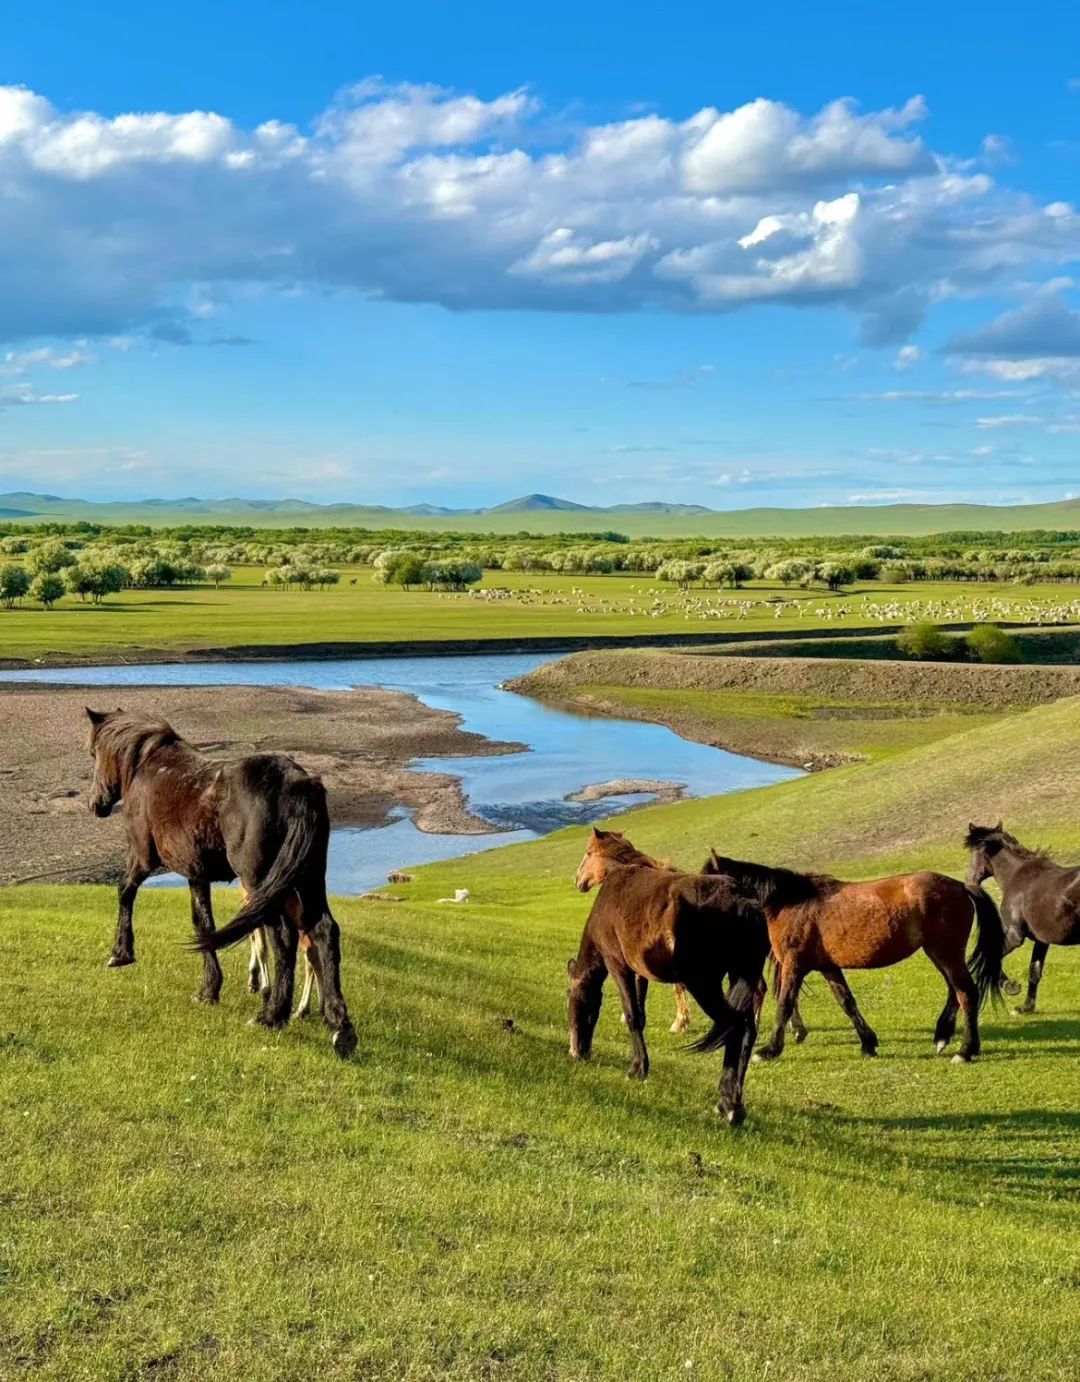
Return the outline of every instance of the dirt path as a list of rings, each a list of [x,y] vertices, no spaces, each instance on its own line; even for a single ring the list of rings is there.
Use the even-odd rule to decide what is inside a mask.
[[[415,772],[408,765],[414,757],[483,755],[514,751],[522,746],[503,744],[460,730],[456,715],[431,708],[405,693],[364,688],[340,693],[281,687],[124,687],[119,696],[123,708],[165,716],[180,733],[207,752],[224,756],[259,751],[281,751],[296,757],[306,768],[321,775],[329,789],[332,818],[336,825],[370,826],[380,824],[394,805],[413,807],[418,828],[438,833],[483,833],[493,828],[469,813],[455,776]],[[118,692],[96,688],[11,685],[0,688],[0,884],[24,881],[99,881],[115,878],[124,855],[121,818],[99,821],[88,813],[84,800],[90,773],[84,705],[112,709]]]

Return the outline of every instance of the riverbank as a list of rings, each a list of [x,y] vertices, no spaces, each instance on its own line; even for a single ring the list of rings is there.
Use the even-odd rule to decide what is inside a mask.
[[[580,653],[543,666],[509,684],[511,689],[563,708],[663,724],[682,736],[759,759],[817,770],[856,760],[876,758],[931,742],[1022,709],[1080,693],[1080,668],[861,661],[833,658],[748,657],[625,651]]]
[[[472,757],[518,752],[522,745],[494,741],[460,729],[459,717],[401,692],[364,688],[348,691],[317,691],[300,688],[242,686],[89,688],[10,684],[0,687],[0,718],[4,726],[0,763],[3,809],[0,836],[0,884],[30,881],[100,882],[116,878],[124,856],[121,819],[98,820],[89,815],[84,801],[90,773],[84,705],[111,708],[119,701],[125,709],[163,716],[201,750],[230,755],[276,750],[296,757],[327,784],[335,826],[373,827],[384,823],[394,807],[409,807],[420,830],[458,834],[490,834],[492,825],[469,812],[458,778],[450,774],[419,772],[408,766],[415,757]]]

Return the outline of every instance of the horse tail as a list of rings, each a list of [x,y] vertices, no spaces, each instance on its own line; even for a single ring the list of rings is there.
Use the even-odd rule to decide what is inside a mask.
[[[743,1023],[747,1013],[753,1007],[754,989],[743,979],[738,979],[731,986],[722,1004],[721,1015],[715,1019],[709,1031],[697,1041],[690,1044],[686,1049],[694,1053],[704,1053],[713,1051],[724,1045],[735,1027]]]
[[[261,927],[275,923],[281,915],[286,901],[312,866],[312,853],[321,845],[320,862],[324,867],[325,844],[329,825],[324,790],[320,783],[309,778],[294,785],[287,802],[289,814],[282,844],[266,876],[249,893],[244,904],[233,920],[220,929],[197,938],[189,947],[198,952],[214,952],[234,945]]]
[[[969,973],[976,986],[980,1008],[989,995],[994,1003],[1003,1003],[1000,988],[1005,947],[1005,933],[999,910],[991,897],[982,887],[964,884],[974,906],[977,929],[977,940],[968,965]]]

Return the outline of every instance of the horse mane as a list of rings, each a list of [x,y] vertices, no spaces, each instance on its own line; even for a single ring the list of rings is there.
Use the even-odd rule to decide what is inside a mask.
[[[966,849],[988,848],[990,853],[995,853],[1007,847],[1020,858],[1049,860],[1051,856],[1048,850],[1041,848],[1032,848],[1025,846],[1003,828],[1001,822],[996,826],[981,826],[970,824],[964,842]]]
[[[601,851],[605,857],[620,865],[647,867],[663,871],[672,871],[672,866],[669,861],[653,858],[637,848],[619,831],[602,832],[594,831],[594,838],[599,842]]]
[[[170,745],[183,742],[180,736],[169,723],[162,718],[123,712],[115,712],[93,728],[92,747],[103,770],[118,781],[123,791],[127,789],[142,762],[152,753]]]
[[[803,873],[784,868],[775,868],[748,861],[741,861],[719,855],[713,850],[703,869],[702,873],[729,876],[738,889],[753,896],[763,905],[767,902],[777,906],[787,906],[819,900],[829,896],[843,886],[842,881],[830,875]]]

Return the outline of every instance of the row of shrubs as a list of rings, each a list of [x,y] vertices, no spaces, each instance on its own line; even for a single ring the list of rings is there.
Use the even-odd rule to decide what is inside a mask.
[[[1018,664],[1022,659],[1019,645],[1016,638],[1006,630],[991,624],[979,624],[963,635],[951,634],[930,622],[920,622],[901,632],[897,638],[897,647],[905,655],[915,659],[927,661],[945,661],[965,658],[970,661],[991,664]]]

